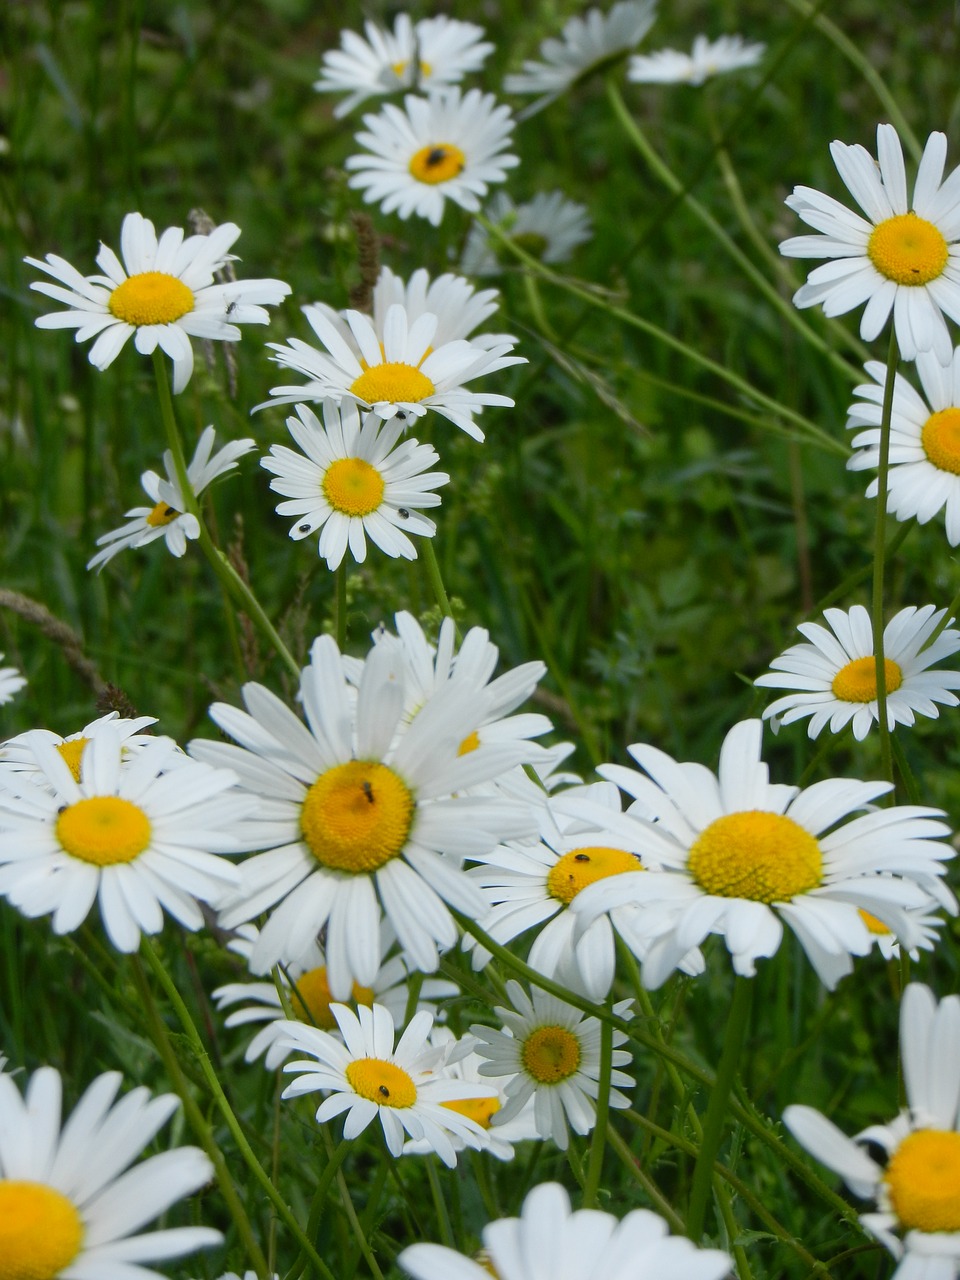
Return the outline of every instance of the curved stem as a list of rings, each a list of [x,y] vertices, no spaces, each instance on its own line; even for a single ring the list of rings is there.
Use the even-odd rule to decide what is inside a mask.
[[[884,648],[884,578],[886,554],[885,536],[886,528],[891,423],[896,374],[899,361],[899,349],[892,320],[880,428],[873,563],[872,618],[877,696],[877,709],[881,757],[881,768],[883,776],[892,782],[893,776],[890,729],[888,721],[886,675]]]
[[[583,1189],[582,1208],[597,1208],[604,1153],[609,1137],[609,1109],[612,1065],[613,1029],[608,1020],[600,1023],[600,1067],[596,1105],[595,1127],[591,1136],[585,1184]]]
[[[422,556],[433,591],[443,616],[455,617],[444,585],[432,538],[423,538],[420,543],[422,550]],[[460,639],[460,628],[454,624],[458,640]]]

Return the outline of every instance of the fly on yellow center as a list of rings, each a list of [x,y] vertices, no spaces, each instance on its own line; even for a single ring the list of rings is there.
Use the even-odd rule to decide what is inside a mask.
[[[67,765],[75,781],[80,782],[82,758],[84,751],[90,739],[84,737],[80,737],[57,744],[56,749]]]
[[[332,768],[319,776],[309,790],[302,806],[300,822],[304,840],[317,861],[329,868],[346,872],[367,873],[377,870],[402,852],[411,827],[415,806],[413,794],[394,771],[380,762],[353,761]]]
[[[489,1129],[491,1125],[491,1119],[501,1108],[499,1097],[492,1097],[459,1099],[441,1103],[440,1105],[472,1120],[478,1124],[484,1129]]]
[[[899,1145],[888,1163],[884,1176],[894,1212],[903,1228],[927,1232],[960,1232],[960,1132],[925,1129],[909,1134]]]
[[[834,695],[838,700],[858,703],[869,703],[877,698],[876,660],[874,656],[868,656],[851,661],[838,672],[832,682],[831,688]],[[884,664],[886,692],[888,695],[899,689],[902,683],[902,671],[899,665],[891,659],[885,659]]]
[[[949,253],[946,239],[934,224],[911,212],[887,219],[876,226],[870,236],[867,247],[867,255],[880,274],[902,286],[922,286],[939,277],[947,264]]]
[[[56,835],[65,852],[81,860],[101,867],[131,862],[149,846],[152,833],[151,822],[138,806],[120,797],[99,796],[80,800],[62,810],[56,821]]]
[[[335,459],[326,470],[321,485],[324,496],[333,509],[350,517],[363,517],[377,510],[382,501],[385,487],[381,474],[366,460],[358,458]]]
[[[376,1058],[362,1058],[350,1062],[345,1069],[345,1077],[356,1094],[380,1106],[407,1108],[413,1106],[417,1099],[417,1089],[410,1075],[396,1064]]]
[[[607,877],[624,873],[644,870],[639,858],[624,850],[599,846],[588,846],[571,851],[562,856],[549,872],[547,879],[547,890],[552,897],[567,905],[588,885]]]
[[[466,157],[462,150],[453,144],[445,143],[435,143],[422,148],[413,155],[409,163],[409,171],[416,180],[431,185],[441,184],[459,175],[465,167]]]
[[[112,291],[108,303],[109,310],[118,319],[134,327],[172,323],[195,309],[194,293],[178,278],[162,272],[150,271],[131,276]]]
[[[403,362],[385,362],[367,368],[350,386],[350,393],[367,404],[388,403],[418,403],[435,394],[436,388],[432,381],[417,367]]]
[[[330,1009],[332,996],[326,966],[319,966],[304,973],[294,980],[291,1002],[292,1011],[298,1020],[312,1024],[321,1029],[329,1031],[336,1029],[337,1023]],[[351,993],[354,1003],[372,1007],[375,992],[354,982]]]
[[[63,1195],[47,1185],[33,1182],[0,1179],[0,1280],[52,1280],[74,1261],[81,1249],[84,1232],[82,1220],[74,1204]]]
[[[557,1084],[573,1076],[579,1067],[581,1058],[580,1044],[575,1034],[566,1028],[558,1025],[544,1025],[531,1032],[524,1041],[521,1051],[521,1063],[526,1072],[540,1084]]]
[[[787,901],[821,884],[822,857],[817,839],[787,816],[754,810],[725,815],[717,819],[702,832],[690,849],[687,866],[690,875],[706,893],[723,897],[747,899],[768,904]]]
[[[950,407],[933,414],[928,418],[921,431],[921,443],[929,461],[939,469],[952,474],[960,474],[960,408]]]
[[[175,521],[183,513],[164,502],[157,503],[146,518],[147,525],[153,527],[163,527]]]

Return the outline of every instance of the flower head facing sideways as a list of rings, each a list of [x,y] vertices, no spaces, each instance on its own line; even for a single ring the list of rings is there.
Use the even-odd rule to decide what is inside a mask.
[[[679,83],[699,86],[712,77],[751,67],[757,64],[762,57],[766,47],[764,43],[747,43],[740,35],[722,36],[712,42],[703,35],[696,35],[690,55],[671,49],[662,49],[648,55],[637,55],[631,58],[626,78],[634,83],[651,84],[668,84]]]
[[[12,700],[19,691],[27,685],[27,679],[14,667],[0,667],[0,706]],[[4,655],[0,652],[0,661]]]
[[[568,200],[561,191],[539,192],[529,201],[516,205],[506,192],[498,192],[485,211],[486,217],[508,237],[509,241],[531,256],[547,264],[562,263],[571,257],[578,246],[592,237],[592,227],[586,206]],[[461,261],[462,270],[469,275],[490,275],[500,273],[517,262],[504,252],[504,262],[499,259],[500,243],[483,227],[476,223],[470,230]]]

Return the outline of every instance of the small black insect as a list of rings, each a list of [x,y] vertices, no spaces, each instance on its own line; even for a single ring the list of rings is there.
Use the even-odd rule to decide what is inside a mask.
[[[309,523],[304,523],[298,526],[298,531],[303,534],[309,533],[311,527]]]
[[[588,854],[583,853],[579,853],[575,855],[575,862],[589,862],[590,858]]]
[[[443,147],[436,147],[431,149],[425,159],[425,163],[427,167],[434,167],[443,163],[447,156],[447,150]]]
[[[410,515],[409,510],[403,507],[399,507],[397,510],[399,517],[403,519],[408,519]]]
[[[369,804],[374,804],[375,800],[372,784],[368,780],[364,780],[361,784],[361,789]]]
[[[379,1087],[379,1094],[385,1098],[389,1098],[390,1094],[387,1086],[381,1084]]]

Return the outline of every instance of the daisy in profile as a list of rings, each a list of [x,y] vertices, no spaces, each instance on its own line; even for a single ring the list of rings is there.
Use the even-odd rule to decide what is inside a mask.
[[[88,359],[101,371],[109,366],[132,335],[138,352],[149,355],[159,346],[173,361],[173,393],[180,393],[189,382],[194,365],[190,337],[236,342],[242,337],[238,324],[270,322],[265,306],[278,304],[291,292],[289,284],[267,278],[217,283],[215,273],[234,257],[228,252],[241,233],[234,223],[223,223],[208,235],[185,236],[182,228],[168,227],[158,239],[153,223],[136,212],[125,216],[121,231],[122,263],[111,249],[102,244],[96,262],[104,274],[85,277],[61,257],[49,253],[44,261],[28,258],[24,260],[53,278],[57,283],[35,282],[30,287],[66,305],[69,310],[46,314],[35,320],[39,328],[75,328],[78,343],[96,337]]]
[[[636,55],[630,59],[627,76],[631,82],[649,84],[667,84],[680,83],[699,86],[712,77],[751,67],[757,64],[763,56],[766,46],[762,43],[748,43],[740,35],[722,36],[711,42],[703,35],[697,35],[690,54],[668,49],[659,50],[649,55]]]
[[[860,742],[879,719],[875,652],[870,614],[859,604],[848,611],[828,608],[823,614],[830,630],[815,623],[802,623],[797,627],[810,643],[791,646],[771,663],[771,672],[756,679],[756,686],[792,691],[766,707],[762,719],[775,718],[785,725],[809,716],[808,736],[815,739],[826,726],[836,734],[852,723],[854,737]],[[960,630],[944,629],[931,644],[929,639],[942,623],[947,611],[930,606],[904,608],[885,626],[883,640],[887,720],[892,731],[896,724],[913,725],[917,714],[937,718],[937,703],[955,707],[960,700],[951,690],[960,689],[960,671],[930,670],[938,662],[960,650]]]
[[[44,1066],[32,1074],[22,1097],[12,1076],[0,1073],[0,1267],[10,1280],[55,1280],[59,1277],[116,1277],[122,1274],[126,1280],[155,1280],[157,1271],[143,1264],[163,1261],[220,1243],[223,1235],[212,1228],[189,1226],[142,1232],[141,1228],[211,1180],[214,1169],[205,1154],[194,1146],[175,1148],[131,1165],[181,1104],[173,1094],[151,1098],[146,1088],[136,1088],[116,1102],[122,1078],[116,1071],[100,1075],[86,1090],[61,1128],[62,1083],[58,1070]]]
[[[331,1007],[340,1031],[340,1038],[301,1023],[289,1023],[288,1048],[312,1057],[287,1063],[284,1072],[302,1072],[283,1090],[283,1099],[321,1090],[329,1093],[315,1114],[319,1124],[346,1112],[342,1137],[352,1141],[375,1119],[379,1119],[389,1153],[397,1157],[403,1152],[404,1134],[417,1141],[423,1141],[450,1169],[457,1165],[456,1143],[482,1150],[486,1143],[485,1129],[467,1115],[443,1104],[486,1096],[496,1092],[488,1086],[448,1076],[438,1066],[443,1052],[431,1046],[428,1037],[434,1020],[428,1011],[415,1014],[394,1048],[395,1022],[383,1005],[360,1006],[356,1014],[340,1003]]]
[[[523,114],[528,116],[541,109],[596,71],[619,59],[638,45],[653,24],[657,0],[620,0],[606,13],[594,7],[582,17],[573,17],[564,26],[560,38],[547,38],[540,46],[541,60],[526,60],[520,72],[506,77],[504,87],[508,94],[542,94]]]
[[[861,1215],[861,1225],[887,1248],[899,1263],[892,1280],[954,1280],[960,1268],[960,1076],[957,1047],[960,1042],[960,998],[952,994],[938,1003],[928,987],[916,983],[906,986],[901,1003],[900,1046],[907,1108],[886,1125],[875,1124],[850,1139],[821,1113],[807,1106],[791,1105],[784,1111],[784,1122],[795,1138],[820,1162],[841,1175],[855,1196],[875,1201],[878,1211]],[[876,1159],[867,1146],[884,1153]]]
[[[750,719],[733,726],[723,743],[717,777],[697,763],[678,763],[658,749],[638,743],[628,750],[648,776],[618,765],[604,765],[598,771],[644,805],[637,818],[648,826],[645,854],[662,867],[639,876],[609,878],[585,889],[572,904],[586,925],[599,913],[630,901],[646,908],[653,940],[642,961],[642,980],[649,990],[660,986],[690,950],[712,933],[722,935],[738,975],[754,976],[756,959],[775,955],[782,939],[784,921],[794,931],[823,984],[832,989],[852,968],[852,957],[868,954],[874,944],[860,910],[886,923],[898,937],[910,908],[929,906],[928,881],[942,879],[954,849],[938,840],[951,834],[939,810],[910,805],[873,809],[873,801],[893,790],[891,783],[828,779],[804,789],[768,782],[768,768],[760,759],[762,722]],[[955,914],[956,902],[944,884],[944,900]]]
[[[357,134],[357,141],[368,153],[348,157],[344,167],[352,173],[348,186],[362,191],[366,203],[378,203],[384,213],[396,212],[403,220],[414,214],[439,227],[447,199],[470,212],[476,212],[490,185],[504,181],[508,170],[519,164],[518,157],[506,151],[515,124],[508,108],[475,88],[464,94],[456,87],[435,90],[422,97],[406,95],[403,108],[387,103],[379,115],[367,114],[363,119],[367,131]]]
[[[298,417],[288,417],[286,426],[302,453],[275,444],[260,464],[274,475],[269,487],[289,499],[276,505],[277,514],[296,518],[289,537],[299,541],[321,530],[317,549],[331,571],[339,567],[348,549],[357,563],[365,561],[367,536],[388,556],[417,559],[416,547],[409,535],[433,537],[437,525],[419,510],[440,506],[441,498],[434,490],[450,481],[447,473],[428,470],[440,460],[432,446],[411,439],[400,441],[405,424],[398,416],[385,423],[376,413],[367,412],[362,419],[355,403],[344,401],[340,407],[330,398],[323,401],[323,424],[306,404],[296,405]]]
[[[27,679],[14,667],[0,667],[0,706],[12,700],[19,691],[27,685]],[[0,661],[4,655],[0,652]]]
[[[649,1210],[632,1210],[619,1222],[613,1215],[593,1209],[572,1210],[568,1193],[558,1183],[544,1183],[533,1188],[525,1197],[520,1217],[500,1219],[488,1224],[482,1231],[483,1259],[478,1261],[439,1244],[419,1243],[405,1248],[397,1258],[402,1268],[418,1280],[487,1280],[492,1272],[501,1280],[596,1280],[652,1280],[656,1277],[672,1280],[719,1280],[732,1272],[733,1260],[725,1252],[699,1248],[684,1237],[669,1236],[667,1222]]]
[[[510,240],[527,253],[545,263],[552,264],[567,261],[578,246],[592,237],[592,227],[586,207],[569,200],[559,191],[537,193],[530,201],[518,205],[504,192],[497,193],[484,212],[488,220],[498,226]],[[509,263],[502,262],[499,257],[500,247],[483,226],[475,225],[470,230],[461,261],[461,268],[468,276],[500,274]]]
[[[879,124],[877,134],[878,162],[864,147],[833,141],[830,150],[842,179],[867,217],[856,214],[834,199],[810,187],[797,187],[785,203],[820,234],[794,237],[781,243],[780,252],[788,257],[833,259],[812,271],[792,300],[799,309],[822,303],[826,316],[839,316],[865,303],[859,335],[868,342],[878,337],[892,311],[900,353],[907,361],[916,359],[918,352],[933,351],[942,364],[949,364],[953,347],[943,314],[960,323],[960,181],[955,170],[942,182],[948,140],[942,132],[931,133],[924,149],[911,203],[908,199],[902,148],[896,130],[890,124]]]
[[[149,469],[141,477],[141,484],[153,506],[132,508],[126,514],[128,523],[99,537],[96,544],[102,548],[87,564],[88,569],[97,568],[98,572],[123,549],[141,547],[162,538],[172,556],[183,557],[188,541],[200,537],[200,526],[196,517],[186,509],[188,505],[177,478],[172,453],[168,449],[163,456],[166,478]],[[250,438],[229,442],[214,454],[215,430],[209,425],[202,434],[186,471],[194,497],[198,496],[217,478],[236,468],[239,458],[256,448],[256,442]]]
[[[392,31],[380,27],[368,19],[364,24],[366,39],[349,29],[341,32],[340,49],[324,53],[320,79],[313,86],[317,92],[344,93],[350,95],[334,109],[334,116],[341,118],[370,97],[381,96],[399,89],[430,88],[457,83],[467,74],[480,70],[495,46],[483,40],[484,30],[478,25],[440,15],[412,22],[408,14],[402,13],[396,17]]]
[[[75,781],[80,782],[82,757],[92,738],[101,732],[119,735],[121,750],[125,757],[155,741],[155,736],[141,731],[156,723],[156,717],[123,718],[115,711],[87,724],[80,730],[64,737],[45,729],[35,729],[8,739],[0,745],[0,766],[33,774],[36,781],[42,783],[44,776],[33,747],[37,741],[45,741],[55,748],[67,764]],[[189,759],[179,749],[174,758],[179,761]]]

